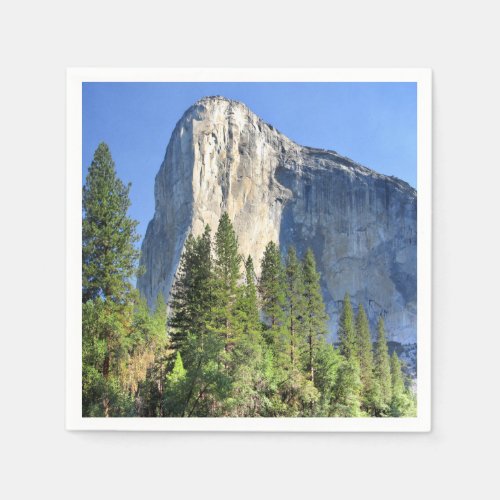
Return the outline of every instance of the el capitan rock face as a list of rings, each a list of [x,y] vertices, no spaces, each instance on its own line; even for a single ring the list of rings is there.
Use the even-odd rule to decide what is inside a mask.
[[[138,280],[138,287],[152,305],[159,292],[169,296],[185,241],[190,232],[199,235],[208,223],[215,232],[221,214],[227,210],[238,236],[241,254],[252,256],[258,273],[265,246],[271,240],[279,242],[283,251],[292,243],[301,255],[309,245],[314,252],[322,279],[322,287],[334,337],[341,302],[345,293],[349,292],[354,305],[364,303],[373,328],[380,313],[384,316],[388,338],[401,343],[415,343],[417,318],[417,272],[416,257],[417,235],[417,191],[401,180],[379,174],[333,152],[298,145],[261,120],[243,104],[220,97],[208,97],[199,101],[186,111],[174,130],[155,183],[155,213],[143,240],[141,263],[147,271]]]

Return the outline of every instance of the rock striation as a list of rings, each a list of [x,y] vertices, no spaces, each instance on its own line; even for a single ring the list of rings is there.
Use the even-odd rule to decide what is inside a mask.
[[[218,96],[203,98],[187,110],[175,127],[155,183],[155,214],[148,226],[142,246],[141,263],[147,271],[138,280],[137,287],[152,305],[159,291],[168,298],[175,277],[185,241],[190,232],[201,234],[207,223],[215,230],[222,211],[227,211],[238,235],[241,254],[252,256],[258,273],[265,246],[271,240],[280,243],[282,250],[293,243],[300,256],[309,245],[315,253],[334,339],[341,301],[347,291],[354,305],[364,303],[373,329],[379,315],[384,316],[389,340],[412,345],[416,342],[417,304],[417,194],[415,189],[399,179],[382,175],[332,151],[316,149],[296,144],[257,116],[242,103]]]

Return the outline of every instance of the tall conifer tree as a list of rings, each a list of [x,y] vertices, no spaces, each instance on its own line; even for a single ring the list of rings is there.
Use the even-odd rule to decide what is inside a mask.
[[[262,392],[265,384],[262,371],[263,365],[261,337],[261,324],[259,315],[255,272],[252,259],[250,255],[245,262],[244,282],[240,285],[234,320],[235,333],[234,344],[231,354],[230,376],[232,381],[230,397],[225,401],[224,412],[225,416],[259,416],[263,410],[264,399]]]
[[[127,386],[126,380],[130,374],[127,370],[131,346],[130,332],[136,295],[130,279],[137,273],[137,262],[140,252],[134,247],[139,238],[136,232],[137,222],[128,216],[130,183],[127,187],[117,176],[109,148],[105,143],[100,143],[91,162],[82,195],[82,300],[83,304],[82,333],[82,397],[83,411],[86,416],[110,416],[131,415],[134,410],[133,400]]]
[[[380,316],[377,327],[377,337],[375,346],[374,361],[374,375],[380,391],[378,405],[379,412],[382,414],[386,414],[391,401],[392,393],[392,384],[390,366],[390,361],[385,333],[384,320]]]
[[[292,367],[296,367],[300,361],[300,353],[303,349],[304,335],[304,322],[306,312],[304,308],[305,304],[305,299],[304,278],[301,264],[297,257],[294,246],[290,246],[287,253],[285,270],[286,282],[287,325],[287,332],[290,354],[290,362]]]
[[[344,358],[340,364],[337,374],[337,378],[334,389],[334,400],[332,408],[333,416],[344,417],[358,417],[362,415],[361,408],[361,392],[362,386],[360,376],[359,364],[356,359],[350,359]]]
[[[134,322],[131,335],[132,349],[130,360],[131,369],[128,377],[130,381],[137,379],[136,402],[137,416],[147,416],[156,417],[163,416],[163,398],[165,377],[167,372],[166,368],[171,354],[169,337],[167,333],[167,317],[165,300],[161,292],[157,297],[154,310],[150,312],[146,300],[142,297],[138,300],[134,314]]]
[[[82,206],[83,210],[82,231],[82,302],[99,297],[116,302],[124,302],[132,289],[131,279],[136,275],[139,252],[134,245],[139,239],[136,229],[138,222],[128,217],[130,184],[126,185],[117,177],[115,166],[108,146],[104,143],[100,143],[94,155],[83,189]]]
[[[399,396],[403,393],[405,388],[404,385],[403,376],[401,368],[401,363],[397,354],[395,350],[390,359],[391,380],[392,394],[394,396]]]
[[[259,283],[259,288],[262,304],[262,309],[268,325],[266,336],[269,343],[277,346],[281,341],[281,336],[283,332],[283,328],[286,318],[285,310],[286,306],[286,292],[285,275],[279,248],[272,240],[266,247],[261,266],[261,275]]]
[[[358,361],[357,344],[354,315],[349,294],[346,293],[344,297],[342,311],[339,320],[339,325],[338,336],[340,344],[340,351],[343,356],[350,361]]]
[[[357,350],[360,367],[360,376],[363,388],[362,390],[363,402],[363,406],[367,409],[369,405],[369,401],[372,390],[373,382],[373,352],[371,336],[368,319],[362,304],[360,304],[358,308],[358,313],[356,319],[356,330]]]
[[[361,415],[361,397],[362,385],[360,375],[360,365],[358,355],[358,350],[355,320],[349,294],[347,292],[344,297],[342,309],[339,319],[339,325],[338,336],[340,344],[338,348],[344,359],[338,370],[338,376],[334,391],[335,395],[333,410],[335,416],[354,417]]]
[[[211,244],[210,229],[208,225],[201,237],[189,236],[181,262],[179,276],[174,287],[173,298],[171,303],[172,311],[170,323],[174,348],[180,352],[186,373],[185,381],[182,386],[185,396],[180,416],[217,416],[220,406],[220,401],[224,396],[227,379],[221,372],[221,358],[225,342],[220,333],[219,318],[216,313],[217,307],[214,271],[215,266],[211,254]]]
[[[304,304],[304,311],[303,315],[304,331],[307,345],[306,354],[306,364],[309,380],[314,383],[316,366],[317,365],[316,356],[321,344],[326,337],[328,316],[326,313],[320,283],[320,275],[317,271],[313,251],[309,248],[306,252],[302,265]]]
[[[391,416],[396,417],[407,417],[416,416],[416,412],[414,396],[411,391],[412,390],[405,387],[404,378],[402,371],[401,362],[395,350],[390,358],[392,395],[391,402]]]
[[[227,213],[225,211],[220,218],[215,238],[214,286],[213,284],[215,304],[214,314],[216,323],[215,328],[220,332],[224,339],[225,345],[225,350],[228,354],[234,344],[235,336],[238,327],[235,316],[238,297],[240,290],[238,286],[241,276],[240,268],[241,264],[241,257],[238,252],[238,242],[234,229]]]
[[[174,284],[171,303],[172,312],[170,317],[171,335],[174,348],[181,351],[184,358],[184,363],[189,366],[190,362],[189,358],[191,353],[187,352],[185,344],[189,333],[199,338],[199,346],[202,350],[204,340],[207,335],[211,319],[211,313],[214,303],[212,286],[213,272],[213,263],[211,247],[211,231],[209,226],[207,225],[202,236],[196,237],[189,235],[186,241],[184,251],[180,262],[178,278]]]
[[[240,322],[243,326],[244,333],[253,337],[260,338],[261,328],[261,324],[259,314],[259,309],[256,282],[256,276],[253,261],[250,255],[245,262],[245,281],[242,288],[240,308],[243,312],[243,320]]]

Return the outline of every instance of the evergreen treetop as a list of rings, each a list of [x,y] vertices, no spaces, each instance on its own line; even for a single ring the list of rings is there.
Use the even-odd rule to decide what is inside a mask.
[[[283,323],[285,319],[286,295],[285,276],[279,247],[272,241],[267,244],[262,261],[261,268],[261,275],[259,283],[259,288],[262,304],[262,309],[270,325],[271,329],[279,328]]]
[[[83,191],[82,206],[83,210],[82,231],[82,302],[100,297],[117,302],[123,302],[132,289],[131,278],[136,275],[139,252],[134,245],[139,239],[136,229],[138,222],[130,218],[127,213],[130,206],[129,192],[131,184],[126,185],[117,177],[115,166],[108,145],[100,142],[88,171]]]
[[[320,275],[317,271],[316,266],[316,262],[311,248],[306,251],[302,264],[303,287],[304,301],[304,329],[307,346],[306,355],[306,365],[309,378],[313,383],[316,367],[316,355],[321,343],[326,337],[328,316],[326,312],[320,282]]]
[[[233,344],[238,330],[237,322],[235,317],[238,298],[242,291],[238,285],[241,280],[241,274],[240,270],[241,262],[241,257],[238,252],[238,241],[232,224],[227,213],[228,212],[224,212],[220,219],[215,237],[215,253],[213,279],[214,303],[214,308],[212,312],[215,319],[213,326],[225,338],[225,350],[228,351]]]
[[[185,363],[189,354],[184,352],[183,344],[189,333],[198,336],[202,339],[207,333],[209,326],[211,311],[213,304],[213,263],[211,245],[211,228],[207,225],[202,236],[196,237],[190,235],[186,240],[184,253],[181,257],[179,275],[174,285],[171,302],[172,312],[169,322],[172,330],[172,340],[175,348],[186,354]]]

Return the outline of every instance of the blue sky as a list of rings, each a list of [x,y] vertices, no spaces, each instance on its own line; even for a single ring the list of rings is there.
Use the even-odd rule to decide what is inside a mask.
[[[185,110],[201,97],[212,95],[221,95],[244,102],[255,113],[299,144],[333,150],[381,173],[397,176],[416,188],[417,137],[416,128],[416,106],[417,94],[416,83],[83,83],[83,146],[82,155],[84,180],[97,145],[103,140],[109,145],[119,176],[123,181],[132,183],[130,215],[140,222],[138,229],[142,239],[154,211],[154,179],[162,162],[171,133]]]

